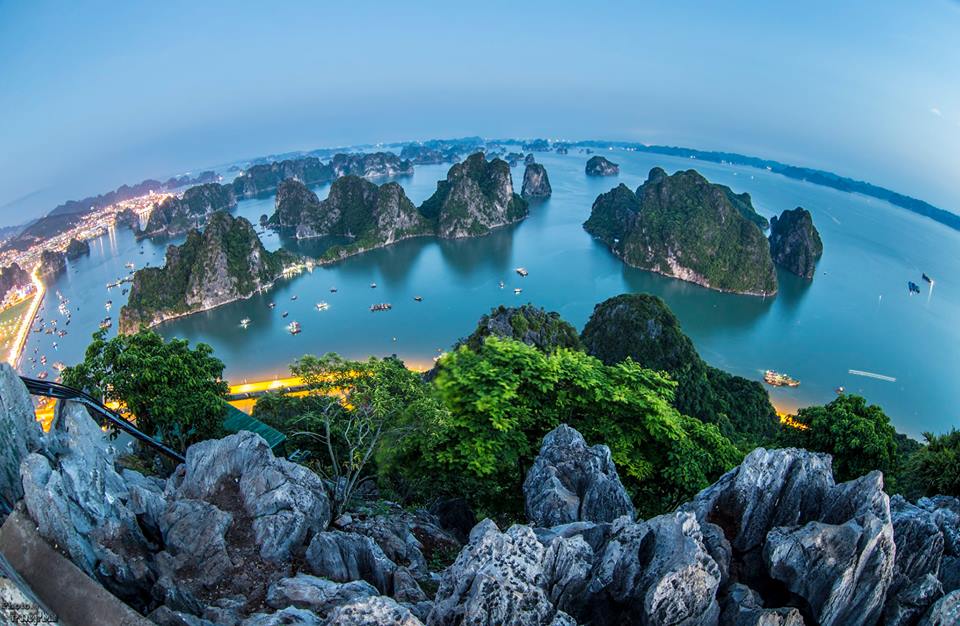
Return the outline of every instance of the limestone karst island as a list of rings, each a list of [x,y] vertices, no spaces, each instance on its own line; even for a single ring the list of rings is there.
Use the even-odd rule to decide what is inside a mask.
[[[124,3],[0,3],[0,326],[0,625],[119,626],[960,626],[960,214],[960,8],[954,3],[714,3],[688,4],[480,3]]]

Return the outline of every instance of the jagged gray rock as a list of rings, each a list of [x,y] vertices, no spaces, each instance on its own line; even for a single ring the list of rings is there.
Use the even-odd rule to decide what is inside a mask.
[[[6,363],[0,363],[0,449],[4,452],[0,456],[0,518],[12,509],[15,503],[23,497],[23,489],[20,476],[20,465],[25,456],[40,449],[42,438],[42,431],[36,419],[30,395],[15,371]]]
[[[561,425],[545,436],[539,453],[524,482],[525,509],[528,517],[536,526],[552,526],[579,521],[609,522],[623,515],[634,516],[634,509],[629,497],[619,478],[608,447],[602,445],[588,446],[580,433],[566,425]]]
[[[492,520],[487,519],[479,523],[471,533],[469,542],[452,565],[444,572],[427,622],[429,626],[458,626],[462,624],[477,626],[573,626],[575,623],[570,616],[555,608],[550,601],[543,586],[545,579],[543,572],[544,548],[530,528],[525,526],[514,526],[502,533]]]
[[[154,546],[146,539],[138,525],[134,511],[127,504],[129,494],[126,484],[114,467],[116,451],[82,405],[67,401],[59,407],[50,444],[53,460],[33,452],[23,460],[20,470],[26,508],[42,536],[68,554],[72,561],[90,576],[98,580],[117,596],[136,605],[137,599],[148,592],[153,582],[150,558]]]
[[[283,578],[272,585],[268,591],[266,601],[268,605],[276,609],[291,607],[309,610],[325,620],[338,606],[354,602],[359,599],[379,595],[377,589],[365,581],[352,581],[345,583],[339,583],[300,572],[294,577]]]
[[[946,595],[936,602],[924,616],[918,626],[954,626],[960,622],[960,590],[956,590]]]
[[[302,466],[274,456],[265,440],[254,433],[243,431],[222,439],[202,442],[190,447],[187,453],[186,464],[180,468],[177,480],[168,483],[168,496],[173,484],[178,498],[209,500],[214,497],[225,481],[236,480],[246,513],[251,516],[253,531],[263,559],[276,562],[289,560],[292,550],[303,544],[309,534],[323,531],[329,523],[331,513],[329,500],[322,482],[314,473]]]
[[[325,626],[423,626],[421,621],[408,609],[398,604],[389,598],[381,596],[370,596],[339,607],[333,613]]]
[[[312,573],[337,582],[346,582],[356,580],[363,580],[371,584],[384,594],[391,594],[393,590],[393,578],[398,566],[386,556],[381,548],[368,536],[340,531],[328,531],[317,534],[311,541],[306,553],[306,561]]]
[[[327,626],[329,623],[322,620],[310,611],[293,607],[289,607],[273,613],[258,613],[253,615],[241,622],[240,626]]]
[[[940,570],[944,546],[944,537],[931,512],[911,504],[901,496],[895,494],[890,501],[896,551],[893,579],[890,586],[884,613],[884,621],[889,626],[909,625],[915,623],[930,605],[942,595],[942,586],[936,578]]]
[[[521,196],[526,199],[543,199],[551,196],[552,190],[546,170],[543,164],[531,163],[526,165],[522,185]]]
[[[757,593],[745,585],[734,583],[730,588],[724,601],[723,608],[720,619],[720,626],[804,626],[804,621],[799,611],[795,608],[782,608],[770,609],[764,608],[761,599]]]
[[[821,626],[841,625],[866,626],[876,623],[882,611],[885,597],[893,577],[895,546],[888,497],[882,492],[882,473],[875,471],[858,479],[836,486],[825,500],[822,521],[813,521],[801,526],[775,528],[769,532],[764,549],[764,559],[772,577],[785,583],[788,589],[805,599]],[[851,519],[840,521],[851,513]]]

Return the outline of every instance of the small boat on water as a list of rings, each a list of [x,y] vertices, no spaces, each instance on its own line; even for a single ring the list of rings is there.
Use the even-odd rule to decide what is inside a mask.
[[[376,288],[377,286],[378,285],[374,282],[373,281],[370,285],[370,288]]]
[[[104,318],[99,324],[100,329],[109,329],[112,325],[112,317],[107,316],[109,317]]]
[[[301,327],[298,321],[294,321],[287,325],[287,330],[293,335],[299,334],[301,331]]]
[[[48,372],[46,371],[41,371],[37,376],[37,378],[41,380],[45,380],[48,376]]]
[[[796,387],[801,383],[786,374],[770,370],[766,370],[764,374],[764,381],[771,386],[777,386]]]
[[[246,317],[240,321],[240,326],[245,329],[248,327],[251,321],[250,318]]]
[[[915,283],[911,281],[908,281],[908,290],[910,294],[919,294],[920,290],[919,286]]]
[[[335,287],[331,287],[329,291],[332,293],[336,293],[337,292],[337,288]]]
[[[843,386],[838,386],[835,390],[835,394],[841,395],[845,393],[845,387]]]
[[[105,304],[105,308],[108,312],[112,307],[112,300],[108,300]]]
[[[925,273],[922,273],[922,279],[926,282],[932,285],[935,281],[929,276]]]
[[[514,291],[515,294],[518,295],[522,292],[522,289],[520,288],[515,288]]]
[[[282,318],[284,318],[288,317],[289,312],[285,311],[282,313]]]
[[[502,289],[505,287],[504,281],[500,280],[502,281],[499,281],[499,288]]]
[[[324,311],[328,309],[329,308],[329,304],[325,301],[321,301],[316,304],[317,311]]]
[[[414,299],[417,302],[422,302],[423,299],[422,296],[415,296]]]
[[[298,297],[297,295],[292,295],[290,299],[292,300],[290,301],[295,301],[299,298]]]
[[[389,303],[380,303],[376,304],[370,306],[370,312],[387,311],[392,309],[392,305]]]
[[[529,272],[523,267],[519,267],[515,269],[516,273],[520,275],[522,277],[524,277],[528,276]]]
[[[276,305],[275,304],[274,302],[269,302],[267,306],[271,309],[274,309]]]
[[[131,270],[135,268],[135,264],[131,262],[127,262],[125,265],[126,268]]]

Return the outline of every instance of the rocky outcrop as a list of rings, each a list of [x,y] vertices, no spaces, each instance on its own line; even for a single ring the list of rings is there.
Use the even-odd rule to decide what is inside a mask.
[[[414,171],[413,165],[410,161],[398,158],[396,154],[385,152],[377,152],[366,154],[338,154],[334,156],[330,164],[335,176],[340,177],[349,175],[370,178],[396,177],[397,176],[412,175]]]
[[[615,176],[619,174],[619,165],[610,161],[604,157],[599,155],[591,157],[586,163],[585,170],[586,175],[591,176]]]
[[[344,248],[364,250],[387,245],[400,240],[431,233],[431,227],[408,198],[400,185],[392,182],[379,186],[355,175],[345,175],[334,182],[326,199],[321,201],[300,182],[293,180],[284,181],[279,187],[276,202],[276,211],[269,221],[281,227],[293,229],[297,238],[328,236],[350,237],[355,240],[354,244]]]
[[[90,254],[90,248],[89,243],[85,240],[79,240],[73,237],[69,242],[65,251],[65,255],[68,260],[76,260],[82,256]]]
[[[539,163],[526,164],[522,187],[521,196],[526,199],[544,199],[551,196],[552,190],[547,173],[546,168]]]
[[[731,203],[729,189],[711,183],[694,170],[681,171],[669,176],[661,168],[653,168],[646,182],[634,192],[622,184],[597,198],[583,228],[608,246],[613,253],[629,265],[722,291],[761,296],[774,295],[777,290],[777,278],[770,252],[770,245],[757,225],[743,216],[742,209]]]
[[[491,229],[518,221],[527,216],[529,208],[526,201],[514,192],[510,168],[506,162],[496,158],[488,162],[482,153],[474,153],[464,161],[451,167],[445,180],[437,182],[437,191],[421,205],[420,212],[435,225],[435,231],[438,236],[446,238],[458,238],[482,235]]]
[[[114,220],[115,225],[130,228],[135,234],[141,230],[140,217],[134,210],[127,208],[116,213]]]
[[[42,431],[36,419],[33,405],[25,387],[15,371],[6,363],[0,363],[0,449],[3,453],[0,457],[0,518],[4,517],[23,496],[23,490],[20,475],[20,464],[27,455],[40,449],[42,440]]]
[[[544,436],[541,449],[523,484],[527,518],[536,526],[555,526],[579,521],[596,522],[610,522],[623,515],[633,518],[634,509],[626,490],[620,481],[608,447],[602,445],[588,446],[580,433],[564,424]]]
[[[785,210],[779,217],[773,217],[770,222],[770,233],[769,242],[771,254],[774,262],[789,271],[808,280],[814,277],[816,264],[823,252],[823,245],[818,232],[813,223],[811,214],[806,209],[799,207],[793,210]]]
[[[40,276],[47,278],[52,278],[66,270],[66,257],[63,252],[48,250],[41,251],[39,262],[39,267],[38,272]]]
[[[535,347],[544,352],[552,352],[558,348],[581,349],[581,345],[575,328],[563,320],[557,312],[550,312],[529,304],[518,307],[508,307],[500,306],[481,317],[475,330],[460,343],[478,352],[486,338],[491,336],[513,339]]]
[[[282,181],[289,179],[294,179],[308,186],[331,182],[335,177],[332,167],[328,164],[323,164],[318,157],[307,157],[298,159],[292,159],[275,162],[253,165],[235,179],[232,185],[236,196],[251,197],[271,191],[277,188]]]
[[[147,237],[164,236],[170,237],[183,234],[194,228],[202,227],[211,214],[217,211],[231,210],[236,207],[237,201],[232,186],[209,183],[187,189],[181,197],[173,196],[167,197],[153,208],[148,218],[144,231],[139,235]]]
[[[9,266],[0,268],[0,302],[3,302],[8,292],[13,289],[28,286],[31,282],[29,273],[22,269],[18,263],[13,263]]]
[[[286,251],[269,252],[264,248],[251,224],[242,217],[235,218],[224,212],[216,212],[203,232],[191,230],[182,246],[168,246],[164,268],[144,268],[135,272],[127,304],[121,309],[119,327],[122,333],[134,333],[141,325],[152,326],[165,320],[216,307],[229,302],[248,297],[271,286],[296,259]]]

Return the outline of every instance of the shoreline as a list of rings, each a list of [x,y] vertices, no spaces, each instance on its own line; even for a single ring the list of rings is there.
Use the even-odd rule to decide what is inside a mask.
[[[36,288],[36,292],[26,315],[24,315],[13,346],[8,354],[7,361],[15,370],[19,368],[20,361],[29,336],[30,331],[40,307],[45,297],[46,291],[46,287],[40,279],[36,268],[30,277]]]

